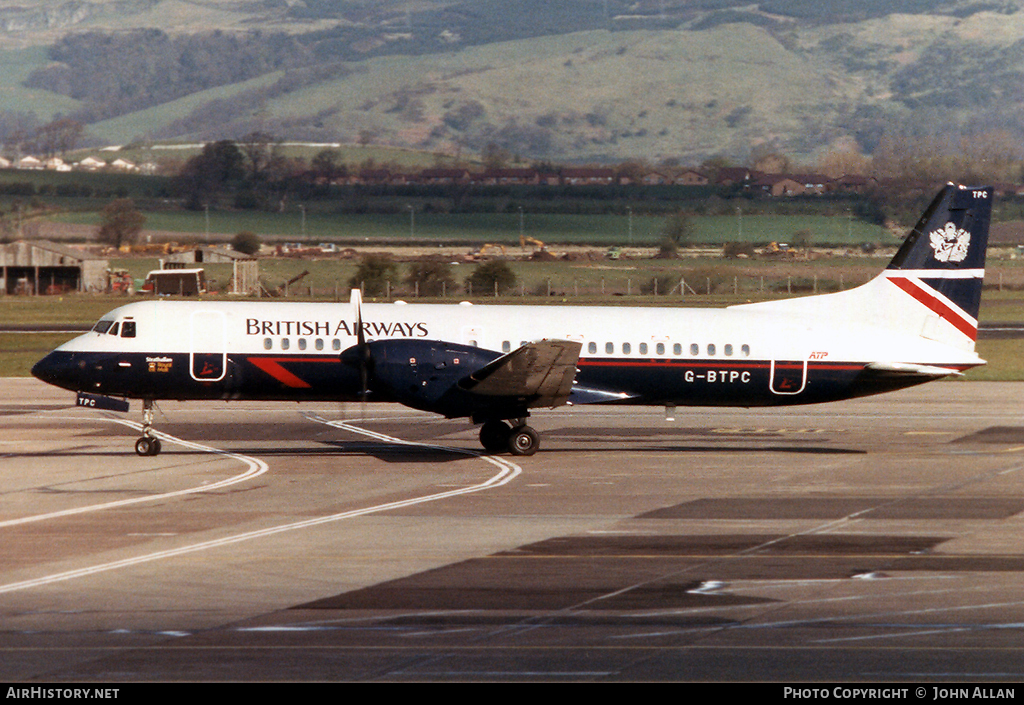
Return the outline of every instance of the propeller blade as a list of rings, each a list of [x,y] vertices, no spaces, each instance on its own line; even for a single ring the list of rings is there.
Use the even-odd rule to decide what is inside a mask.
[[[369,385],[370,349],[366,342],[362,314],[362,301],[360,288],[352,288],[350,295],[350,300],[355,316],[357,343],[356,347],[360,374],[360,395],[364,402],[369,392]]]

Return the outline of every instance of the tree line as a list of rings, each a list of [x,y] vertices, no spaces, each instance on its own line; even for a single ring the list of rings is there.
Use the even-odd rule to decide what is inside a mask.
[[[82,101],[87,105],[71,117],[81,122],[89,123],[156,105],[214,87],[240,82],[271,72],[308,65],[313,59],[311,52],[296,37],[283,33],[230,33],[218,31],[205,34],[171,36],[159,30],[138,30],[117,34],[94,32],[65,35],[50,50],[52,64],[34,71],[25,82],[28,87],[44,89]]]

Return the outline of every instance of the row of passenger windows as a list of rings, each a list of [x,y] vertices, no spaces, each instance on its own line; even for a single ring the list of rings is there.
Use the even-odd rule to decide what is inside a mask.
[[[321,338],[316,338],[313,342],[313,350],[321,351],[325,349],[325,341]],[[290,350],[292,341],[288,338],[280,338],[280,350]],[[306,338],[297,338],[297,350],[308,350],[308,343]],[[274,342],[272,338],[264,338],[263,345],[265,350],[272,350],[274,347]],[[334,351],[341,351],[341,340],[336,338],[331,341],[331,349]]]
[[[668,350],[666,343],[660,342],[650,345],[645,342],[637,344],[637,355],[644,356],[651,354],[652,346],[654,355],[665,356]],[[619,344],[618,350],[624,355],[633,355],[633,347],[631,343],[626,342]],[[737,354],[734,345],[730,343],[722,346],[722,354],[728,358]],[[704,349],[707,356],[713,357],[719,354],[717,344],[707,344]],[[319,352],[325,350],[325,341],[321,338],[315,338],[312,348]],[[616,343],[606,341],[603,352],[610,355],[616,353]],[[701,346],[693,342],[689,347],[689,355],[696,356],[701,355]],[[309,349],[307,338],[297,338],[297,349],[303,351]],[[683,356],[683,347],[681,343],[673,343],[672,356]],[[280,338],[280,350],[291,350],[291,338]],[[589,342],[587,348],[588,355],[598,354],[598,342]],[[739,347],[739,356],[750,357],[750,345],[744,344]],[[342,350],[340,338],[331,339],[331,350],[336,351]],[[274,350],[274,340],[268,337],[264,339],[263,345],[265,350]],[[512,341],[503,341],[501,348],[504,353],[512,352]],[[132,323],[132,336],[134,336],[134,323]],[[471,345],[477,345],[476,341],[471,341]],[[526,345],[525,341],[519,345]],[[125,322],[126,326],[131,322]]]
[[[646,342],[641,342],[636,347],[636,354],[643,356],[650,355],[653,347],[653,354],[659,356],[666,356],[668,348],[665,342],[654,343],[653,346]],[[618,350],[623,355],[633,355],[633,345],[628,342],[619,343]],[[728,358],[736,354],[735,346],[730,343],[722,346],[721,353]],[[707,356],[714,357],[720,353],[717,344],[708,344],[704,349]],[[604,345],[604,353],[610,355],[616,354],[616,343],[607,341]],[[672,356],[683,356],[683,346],[680,342],[671,345]],[[701,346],[695,342],[689,345],[689,355],[696,356],[701,355]],[[597,342],[589,342],[587,346],[587,355],[597,355],[599,347]],[[743,357],[750,357],[750,345],[744,344],[739,347],[739,355]],[[511,341],[503,341],[502,346],[502,352],[511,352],[512,346]],[[525,341],[519,345],[526,345]]]
[[[667,344],[663,342],[653,344],[653,354],[659,356],[666,356],[668,348]],[[720,353],[727,357],[732,357],[737,353],[733,344],[727,343],[722,346]],[[712,343],[705,345],[704,350],[706,356],[711,357],[719,355],[719,347]],[[643,342],[637,345],[637,355],[644,356],[651,354],[649,343]],[[619,345],[619,352],[624,355],[633,355],[633,345],[628,342],[624,342]],[[702,347],[696,343],[690,343],[688,350],[689,356],[700,356]],[[671,355],[680,356],[684,355],[682,343],[673,343],[671,347]],[[604,345],[604,354],[616,354],[616,343],[607,341]],[[750,357],[750,345],[744,344],[739,347],[739,355],[743,357]],[[588,354],[594,355],[598,353],[598,343],[590,342],[587,347]]]

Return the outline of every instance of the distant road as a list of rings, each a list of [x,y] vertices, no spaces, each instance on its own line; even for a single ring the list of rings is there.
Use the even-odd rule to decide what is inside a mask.
[[[991,323],[979,325],[979,339],[1001,339],[1024,338],[1024,322],[1004,322],[1000,323]]]
[[[0,323],[0,333],[78,333],[85,332],[91,329],[93,324],[70,324],[66,323],[48,324],[22,324]]]

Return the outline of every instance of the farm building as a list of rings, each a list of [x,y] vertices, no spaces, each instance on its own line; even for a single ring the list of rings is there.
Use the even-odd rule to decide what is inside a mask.
[[[206,289],[205,273],[203,269],[167,269],[150,271],[141,291],[158,295],[194,296],[205,293]]]
[[[255,257],[234,251],[209,247],[198,247],[169,255],[163,259],[162,265],[163,269],[179,269],[198,264],[210,264],[229,263],[233,265],[233,272],[231,293],[248,295],[254,293],[258,286],[258,261]]]
[[[109,261],[84,252],[47,241],[19,241],[11,244],[0,245],[0,293],[11,294],[60,294],[68,292],[103,292],[108,288],[107,272]]]

